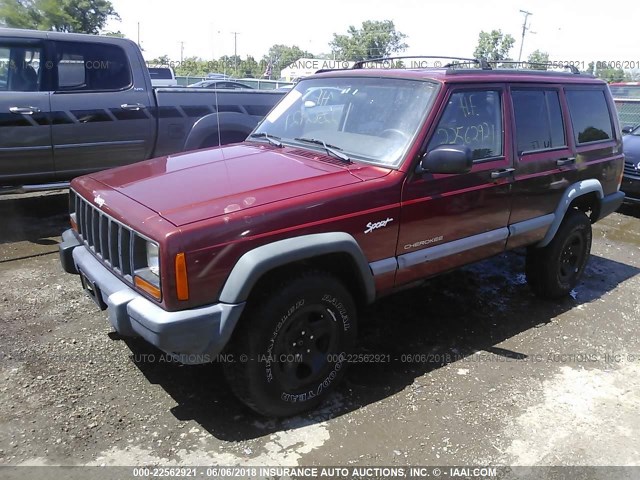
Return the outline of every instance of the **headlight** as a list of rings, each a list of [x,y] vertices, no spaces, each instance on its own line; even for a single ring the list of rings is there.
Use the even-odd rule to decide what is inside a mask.
[[[133,281],[135,286],[149,294],[154,298],[159,301],[161,300],[160,275],[160,270],[159,247],[155,242],[142,238],[139,234],[134,234],[134,243],[133,254],[134,270]]]
[[[151,273],[155,275],[155,276],[159,276],[159,247],[155,243],[147,241],[146,244],[146,251],[147,265]]]

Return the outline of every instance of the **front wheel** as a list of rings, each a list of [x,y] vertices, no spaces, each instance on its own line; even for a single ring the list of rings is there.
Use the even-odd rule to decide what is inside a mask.
[[[228,352],[233,354],[234,362],[225,363],[225,374],[232,389],[238,398],[258,413],[268,416],[289,416],[313,408],[323,401],[344,375],[346,356],[353,346],[356,334],[356,310],[352,297],[344,286],[332,276],[321,272],[315,272],[290,279],[279,288],[273,290],[254,305],[250,305],[228,348]]]
[[[545,298],[553,299],[565,296],[571,292],[581,278],[590,254],[592,239],[591,221],[582,211],[573,210],[567,213],[556,234],[553,239],[546,247],[538,248],[533,247],[528,250],[526,260],[526,273],[527,281],[536,295]]]

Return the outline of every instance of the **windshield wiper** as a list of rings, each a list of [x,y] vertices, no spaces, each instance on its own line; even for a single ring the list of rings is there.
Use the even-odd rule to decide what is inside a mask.
[[[248,137],[251,138],[263,138],[267,140],[270,144],[276,147],[282,148],[283,144],[279,141],[281,137],[273,136],[272,136],[264,132],[259,132],[261,133],[253,133]]]
[[[328,144],[325,141],[313,138],[298,137],[294,139],[294,140],[323,146],[325,150],[329,155],[351,164],[351,159],[345,154],[340,152],[341,148],[334,145]]]

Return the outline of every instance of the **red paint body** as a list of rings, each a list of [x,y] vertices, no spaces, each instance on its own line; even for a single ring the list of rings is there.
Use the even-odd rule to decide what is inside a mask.
[[[352,70],[315,76],[385,76],[437,82],[441,87],[412,145],[397,168],[386,168],[358,162],[343,163],[313,148],[290,147],[278,148],[263,143],[251,142],[164,157],[79,178],[71,183],[74,190],[90,201],[98,194],[106,201],[101,210],[160,244],[161,260],[162,307],[171,311],[215,303],[230,271],[243,253],[269,242],[312,233],[347,232],[355,238],[370,263],[425,248],[425,242],[432,246],[479,234],[553,212],[567,185],[588,177],[601,181],[605,195],[616,191],[622,169],[621,138],[576,148],[563,90],[574,83],[605,88],[603,82],[578,75],[560,77],[492,72],[490,85],[485,72],[448,74],[443,71]],[[414,173],[451,94],[467,88],[497,88],[502,98],[503,140],[501,157],[474,164],[470,173],[455,175]],[[519,156],[511,137],[515,123],[508,89],[543,84],[559,91],[567,140],[567,148]],[[410,283],[542,238],[544,231],[532,231],[522,238],[512,239],[374,277],[379,296]],[[178,252],[186,252],[190,300],[177,301],[175,291],[174,257]],[[491,172],[515,167],[514,176],[491,180]],[[574,166],[558,167],[555,160],[570,156],[577,157]],[[392,219],[384,227],[365,233],[368,224]],[[608,94],[609,109],[615,109]]]

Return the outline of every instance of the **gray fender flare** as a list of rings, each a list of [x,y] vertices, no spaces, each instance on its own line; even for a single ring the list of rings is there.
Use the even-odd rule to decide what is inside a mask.
[[[258,123],[261,117],[237,112],[220,112],[206,115],[198,119],[194,124],[185,141],[183,149],[185,151],[197,149],[201,147],[205,139],[212,135],[216,135],[219,132],[218,127],[220,127],[220,132],[230,132],[242,134],[248,136]]]
[[[586,194],[595,192],[601,201],[604,196],[602,186],[598,180],[594,179],[588,179],[570,185],[565,191],[554,213],[554,219],[542,241],[537,244],[536,247],[545,247],[552,241],[571,203],[577,198]]]
[[[367,301],[371,303],[375,298],[375,286],[373,276],[368,263],[362,251],[354,238],[349,234],[342,232],[333,232],[301,236],[278,241],[258,247],[242,255],[232,270],[223,288],[219,298],[220,302],[234,304],[245,302],[259,278],[266,273],[276,268],[298,261],[332,253],[344,253],[349,255],[353,260],[356,266],[363,285]]]

